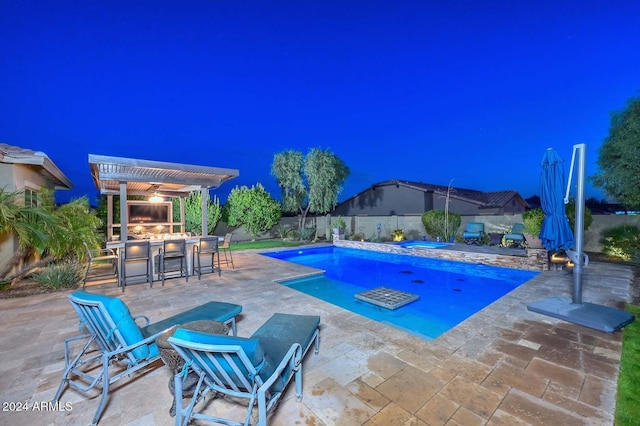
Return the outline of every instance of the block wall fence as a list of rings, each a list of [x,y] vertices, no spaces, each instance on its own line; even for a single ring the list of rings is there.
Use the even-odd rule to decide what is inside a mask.
[[[386,239],[391,239],[391,232],[396,229],[402,229],[408,240],[434,240],[426,232],[422,224],[420,215],[393,216],[345,216],[341,218],[347,223],[346,235],[357,234],[363,235],[368,240],[379,236]],[[634,225],[640,227],[640,216],[614,215],[593,215],[593,222],[585,232],[584,239],[584,250],[588,252],[602,252],[602,247],[600,240],[602,230],[620,225]],[[462,233],[468,222],[481,222],[485,224],[485,232],[507,233],[514,224],[522,222],[522,215],[505,215],[503,216],[462,216],[462,223],[457,233]],[[338,217],[327,215],[326,216],[308,217],[305,226],[316,229],[318,238],[331,242],[331,223]],[[293,230],[298,229],[298,217],[283,217],[278,224],[269,231],[258,235],[258,240],[281,238],[278,228],[282,227]],[[251,241],[251,236],[242,228],[229,228],[226,224],[220,222],[215,231],[215,235],[223,235],[228,232],[233,232],[233,242]]]

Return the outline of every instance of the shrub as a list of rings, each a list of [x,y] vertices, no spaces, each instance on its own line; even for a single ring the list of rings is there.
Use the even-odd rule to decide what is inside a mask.
[[[355,233],[351,235],[349,239],[355,241],[365,241],[365,237],[363,233]]]
[[[280,238],[284,239],[288,237],[290,233],[290,229],[286,226],[284,225],[280,225],[277,229],[277,234],[278,234]]]
[[[524,227],[524,233],[537,237],[539,236],[545,215],[542,209],[538,207],[538,208],[533,209],[526,211],[522,214]]]
[[[445,212],[438,210],[432,210],[427,212],[422,215],[421,219],[427,233],[432,237],[441,237],[445,241],[450,241],[451,237],[455,238],[458,229],[461,223],[461,216],[455,213],[448,213],[448,224],[445,218]]]
[[[613,228],[606,229],[602,232],[602,236],[600,241],[603,246],[603,253],[609,256],[617,257],[627,261],[633,260],[637,263],[638,256],[640,255],[640,230],[637,226],[631,225],[621,225]]]
[[[404,231],[401,229],[397,229],[392,231],[393,241],[404,241],[405,239]]]
[[[337,216],[339,217],[335,219],[332,224],[332,227],[335,228],[339,229],[341,231],[345,231],[346,229],[346,223],[343,218],[340,217],[342,216]]]
[[[566,205],[565,210],[567,216],[572,230],[575,230],[575,201],[572,200]],[[589,227],[593,221],[592,214],[591,210],[585,206],[584,211],[584,230],[586,231]]]
[[[533,236],[538,237],[540,233],[542,225],[545,215],[541,207],[526,211],[522,214],[524,226],[524,232]],[[569,221],[570,226],[573,232],[575,229],[575,202],[571,200],[565,207],[565,212]],[[587,230],[593,221],[591,210],[585,206],[584,213],[584,230]]]
[[[74,263],[62,263],[49,266],[42,271],[32,275],[33,279],[44,287],[58,290],[65,288],[76,288],[78,284],[83,278],[83,268]]]
[[[308,241],[314,238],[315,236],[315,232],[316,232],[315,228],[303,228],[301,229],[300,230],[300,240]]]

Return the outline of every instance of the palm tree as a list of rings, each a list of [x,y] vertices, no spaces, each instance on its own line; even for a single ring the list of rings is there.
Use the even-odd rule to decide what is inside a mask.
[[[87,256],[83,241],[91,247],[100,247],[100,236],[97,230],[101,222],[90,208],[85,196],[58,207],[54,204],[53,191],[45,189],[39,196],[38,207],[27,207],[20,202],[22,191],[10,192],[0,189],[0,241],[13,235],[17,238],[18,248],[0,272],[0,280],[14,284],[20,279],[36,269],[47,265],[52,262],[62,260],[83,261]],[[24,262],[32,257],[37,254],[37,260],[33,262]]]
[[[55,226],[55,218],[41,207],[34,207],[26,206],[21,202],[23,191],[10,192],[0,189],[0,240],[5,240],[13,235],[18,240],[18,247],[5,266],[0,272],[0,279],[4,281],[13,281],[14,277],[8,277],[9,273],[22,261],[35,253],[40,254],[45,250],[48,240],[48,236],[43,227],[47,226],[51,227]]]

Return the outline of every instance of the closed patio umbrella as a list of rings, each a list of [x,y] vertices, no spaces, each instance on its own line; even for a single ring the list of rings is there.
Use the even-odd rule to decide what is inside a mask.
[[[527,305],[527,310],[606,332],[615,332],[635,320],[635,316],[623,310],[582,301],[583,268],[588,262],[588,256],[583,252],[584,228],[584,193],[586,150],[586,144],[576,144],[574,147],[569,180],[570,183],[574,162],[577,157],[578,165],[576,197],[575,240],[566,216],[562,194],[564,179],[561,159],[553,149],[548,149],[542,161],[541,196],[542,208],[546,216],[539,236],[547,250],[565,249],[575,265],[572,272],[573,284],[572,298],[562,297],[550,297]],[[569,190],[565,196],[568,200]],[[570,250],[575,246],[575,250]]]
[[[563,162],[560,156],[552,147],[546,150],[541,163],[542,169],[540,183],[540,194],[541,206],[545,216],[539,236],[544,247],[548,250],[567,250],[573,248],[575,241],[566,213],[564,201],[564,173]]]

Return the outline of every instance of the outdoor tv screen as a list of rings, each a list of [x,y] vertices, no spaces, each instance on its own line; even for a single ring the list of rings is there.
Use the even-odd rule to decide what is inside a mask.
[[[128,209],[129,223],[166,223],[171,222],[171,203],[128,203]]]

